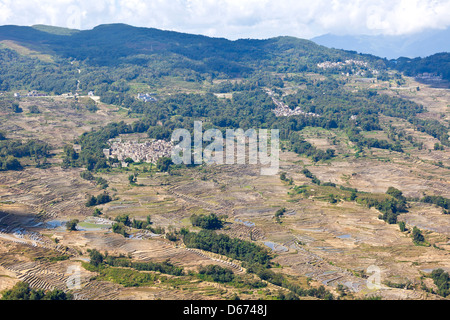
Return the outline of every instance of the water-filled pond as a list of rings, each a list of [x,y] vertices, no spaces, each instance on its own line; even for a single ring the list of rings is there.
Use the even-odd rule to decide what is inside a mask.
[[[351,238],[351,235],[347,234],[342,235],[336,237],[342,239],[347,239]]]
[[[280,245],[273,242],[267,241],[263,243],[275,252],[285,252],[289,250],[289,249],[281,245]]]
[[[255,225],[255,223],[247,221],[244,221],[240,219],[236,218],[235,221],[238,222],[243,223],[245,226],[250,227],[254,227]]]

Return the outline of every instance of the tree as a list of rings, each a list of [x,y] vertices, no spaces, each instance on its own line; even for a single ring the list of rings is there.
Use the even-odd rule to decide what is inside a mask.
[[[47,292],[43,298],[43,300],[72,300],[72,295],[70,294],[68,294],[63,291],[59,289],[54,289],[54,290]]]
[[[19,104],[15,102],[13,102],[11,106],[12,109],[14,113],[22,113],[23,111],[23,110],[20,106],[19,108]]]
[[[66,226],[67,230],[72,231],[76,231],[77,229],[76,230],[77,225],[79,222],[79,220],[77,219],[73,219],[69,221],[66,224]]]
[[[112,201],[112,199],[110,195],[106,192],[101,193],[103,194],[98,195],[96,199],[96,203],[97,205],[106,203]]]
[[[103,256],[98,250],[94,249],[92,249],[89,253],[90,260],[90,264],[96,267],[98,267],[101,263],[102,265],[103,260]]]
[[[127,214],[122,214],[124,215],[120,215],[115,218],[115,221],[123,224],[126,226],[130,226],[131,224],[131,220],[130,222],[129,215]]]
[[[94,206],[97,204],[97,200],[95,196],[90,195],[88,198],[87,203],[86,201],[86,205],[87,207]]]
[[[211,230],[215,230],[220,229],[223,227],[223,222],[221,218],[217,217],[217,215],[213,213],[209,215],[200,214],[202,215],[192,215],[190,219],[193,226],[197,226],[203,229]]]
[[[338,202],[338,201],[335,196],[334,194],[329,194],[328,197],[328,201],[333,204]]]
[[[86,180],[90,180],[88,181],[94,180],[94,177],[90,171],[82,171],[80,174],[81,178],[85,179]]]
[[[277,223],[281,223],[280,217],[282,217],[286,211],[286,208],[283,207],[283,208],[278,209],[275,214],[274,216]]]
[[[56,289],[46,292],[41,289],[34,289],[30,288],[29,284],[25,282],[19,282],[11,289],[3,292],[2,300],[72,300],[73,296],[70,294],[58,289]]]
[[[18,159],[13,156],[9,155],[3,163],[2,162],[0,158],[1,169],[2,170],[20,170],[23,168],[21,164]]]
[[[95,217],[97,217],[103,214],[101,210],[97,208],[95,208],[93,215]]]
[[[29,107],[29,112],[33,114],[39,114],[40,112],[39,108],[37,107],[39,106],[33,105]]]
[[[129,175],[128,178],[130,184],[132,184],[136,183],[137,180],[136,175]]]
[[[2,300],[29,300],[30,298],[30,294],[31,290],[28,284],[29,283],[22,282],[18,282],[12,289],[8,290],[3,293]]]
[[[156,166],[159,171],[163,172],[167,172],[169,169],[170,165],[174,164],[173,163],[171,158],[167,157],[162,157],[158,159],[157,162]]]
[[[121,222],[120,222],[112,225],[112,230],[115,234],[116,233],[123,235],[124,237],[128,237],[128,233],[126,231],[126,226]]]
[[[442,269],[439,268],[432,271],[431,276],[434,282],[438,289],[438,294],[444,297],[450,295],[450,275]]]
[[[420,229],[415,226],[414,225],[413,232],[413,241],[418,244],[422,243],[426,240],[425,239],[420,230]]]
[[[74,160],[78,159],[78,155],[74,149],[72,145],[65,145],[63,151],[64,152],[64,156],[70,160]]]
[[[386,194],[390,195],[395,198],[401,200],[405,199],[404,198],[402,192],[402,191],[393,187],[389,187],[387,191],[386,190]]]
[[[402,232],[406,231],[406,225],[404,221],[400,221],[398,222],[401,233]]]
[[[124,162],[129,164],[134,163],[134,160],[130,157],[126,157],[128,158],[124,159]]]

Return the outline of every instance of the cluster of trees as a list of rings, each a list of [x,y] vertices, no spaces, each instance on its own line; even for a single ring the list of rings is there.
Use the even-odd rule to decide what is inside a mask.
[[[72,294],[64,292],[64,291],[57,289],[50,290],[46,291],[41,289],[32,289],[27,282],[18,282],[12,289],[6,290],[2,292],[2,300],[72,300],[73,298]]]
[[[76,228],[78,223],[79,223],[79,220],[77,219],[73,219],[67,222],[66,223],[66,229],[70,231],[75,231],[78,229]]]
[[[186,272],[183,267],[177,266],[167,260],[162,262],[155,262],[151,261],[147,262],[141,262],[133,261],[130,257],[126,257],[123,255],[115,256],[109,255],[106,251],[104,255],[94,248],[89,254],[90,256],[90,261],[89,265],[93,267],[95,271],[111,275],[115,275],[119,272],[127,269],[122,269],[124,268],[132,269],[138,271],[155,271],[164,274],[176,276],[187,276],[185,275],[195,276],[204,281],[209,281],[223,283],[227,283],[237,287],[249,286],[252,288],[261,288],[267,286],[264,282],[257,280],[248,280],[234,274],[230,269],[221,267],[217,265],[209,265],[200,267],[198,273],[192,271]],[[139,275],[129,273],[129,276],[140,278]],[[114,271],[104,271],[108,269],[113,269],[118,268]],[[140,281],[134,285],[142,284]],[[155,280],[153,277],[151,280]]]
[[[444,53],[439,53],[423,58],[418,57],[413,59],[403,57],[396,60],[390,65],[394,68],[403,72],[408,76],[416,76],[423,73],[433,73],[437,75],[442,76],[443,79],[450,80],[450,53],[446,52],[442,52]]]
[[[346,191],[347,196],[341,192],[332,193],[328,195],[328,199],[331,203],[335,203],[342,199],[348,201],[355,201],[360,204],[368,206],[369,208],[373,207],[380,211],[379,219],[383,220],[390,224],[397,224],[397,219],[399,214],[406,212],[408,207],[407,200],[403,195],[401,191],[393,187],[389,187],[385,196],[374,196],[364,192],[358,192],[358,189],[340,186],[339,190]],[[322,183],[306,168],[302,172],[306,175],[304,176],[311,178],[314,183],[321,186],[325,186],[337,188],[336,184],[328,182]],[[301,186],[294,186],[293,191],[296,195],[301,193],[306,194],[308,193],[306,184]]]
[[[444,209],[450,209],[450,199],[440,196],[435,196],[425,195],[421,200],[421,202],[427,203],[431,203],[443,208]]]
[[[168,261],[158,262],[139,262],[133,261],[129,258],[122,255],[120,256],[112,256],[107,254],[103,255],[97,251],[95,254],[97,256],[96,261],[101,261],[102,262],[92,264],[95,266],[102,264],[117,267],[130,268],[141,271],[156,271],[161,273],[173,275],[180,276],[185,274],[183,267],[173,265],[173,264]],[[99,260],[99,255],[101,255],[101,259]]]
[[[386,140],[381,140],[373,138],[367,138],[362,135],[360,128],[351,128],[346,131],[350,141],[354,142],[361,150],[363,147],[372,148],[377,148],[390,150],[398,152],[403,152],[401,145],[398,141],[394,144],[393,144]]]
[[[141,220],[137,220],[133,218],[132,220],[130,219],[128,214],[124,214],[117,216],[115,219],[116,222],[121,223],[126,226],[138,229],[147,229],[147,228],[154,223],[151,220],[151,215],[147,216],[145,221]]]
[[[289,178],[288,180],[286,173],[287,172],[281,172],[280,175],[280,180],[283,181],[287,182],[290,186],[291,185],[294,183],[293,178]]]
[[[103,192],[103,193],[97,196],[90,195],[86,203],[86,206],[91,207],[89,206],[94,206],[102,204],[107,203],[113,200],[111,196],[106,192]]]
[[[418,245],[426,243],[425,242],[425,238],[422,233],[420,229],[415,226],[413,228],[412,234],[413,242]]]
[[[358,195],[356,199],[357,202],[362,203],[369,207],[374,207],[382,213],[379,218],[390,224],[397,224],[397,219],[399,214],[403,213],[408,211],[407,208],[408,207],[406,199],[403,195],[401,191],[393,187],[389,187],[386,193],[390,197],[382,199],[378,199],[371,197],[366,197],[363,195]]]
[[[49,156],[50,146],[46,143],[41,141],[35,140],[29,140],[24,142],[17,140],[8,139],[0,141],[0,156],[3,157],[11,155],[18,158],[25,157],[40,158]]]
[[[40,110],[38,106],[36,105],[31,105],[29,108],[29,112],[32,114],[39,114],[40,112]]]
[[[173,165],[172,159],[168,157],[162,157],[157,160],[156,167],[159,171],[164,172],[168,172],[170,168],[171,165]]]
[[[431,276],[434,282],[438,289],[437,292],[440,296],[446,297],[450,295],[450,276],[448,272],[446,272],[442,269],[437,269],[432,271]]]
[[[79,156],[74,149],[72,145],[65,145],[63,149],[63,162],[62,167],[65,168],[72,167],[76,167]],[[94,178],[92,174],[88,172],[83,172],[80,174],[83,179],[89,180],[93,180]]]
[[[335,151],[332,149],[328,149],[324,151],[315,147],[310,143],[302,139],[301,134],[295,132],[290,135],[289,139],[291,144],[291,150],[299,154],[304,154],[310,157],[314,160],[313,161],[317,162],[321,160],[327,160],[333,158],[335,155]]]
[[[105,189],[108,188],[109,185],[107,180],[101,177],[96,177],[89,171],[83,171],[80,173],[80,177],[86,180],[91,181],[95,181],[97,185],[99,185],[101,189]],[[67,159],[66,157],[65,159]]]
[[[126,227],[124,223],[118,222],[120,223],[114,223],[112,226],[112,230],[115,234],[116,233],[123,235],[126,239],[129,235],[126,228]]]
[[[256,263],[264,266],[268,266],[271,258],[271,256],[267,250],[251,242],[239,239],[233,238],[223,234],[218,235],[214,231],[208,230],[201,230],[200,232],[196,233],[186,231],[183,236],[183,241],[187,247],[196,248],[224,255],[242,261],[247,264]]]
[[[439,144],[440,143],[435,143],[434,146],[434,150],[438,150],[442,151],[444,150],[444,146]]]
[[[197,215],[195,214],[190,217],[190,220],[193,226],[197,226],[203,229],[212,230],[217,230],[222,228],[224,224],[224,219],[225,221],[226,217],[219,217],[215,214],[214,213],[207,215],[203,214]]]
[[[226,93],[240,91],[246,91],[253,90],[257,89],[259,85],[256,81],[252,81],[246,80],[247,81],[234,82],[228,81],[224,81],[217,84],[214,84],[209,90],[209,92],[216,93]]]
[[[23,168],[19,160],[16,158],[12,156],[8,156],[6,157],[0,157],[0,171],[15,170],[20,170]]]
[[[116,223],[113,224],[112,227],[113,232],[120,234],[127,238],[129,235],[127,232],[127,227],[131,228],[140,229],[145,229],[150,231],[156,234],[165,234],[165,229],[161,227],[157,226],[158,227],[152,227],[153,223],[150,215],[146,217],[146,220],[142,220],[130,219],[129,214],[124,214],[116,217],[115,219]]]
[[[151,220],[151,216],[147,216],[145,221],[133,219],[131,225],[132,228],[141,229],[146,229],[152,225],[153,223]]]
[[[260,278],[276,285],[282,286],[290,290],[297,296],[312,296],[323,299],[333,299],[333,295],[322,286],[318,288],[305,289],[297,285],[290,283],[286,277],[280,273],[276,273],[269,269],[271,256],[269,252],[264,248],[260,247],[253,243],[245,240],[235,239],[223,234],[218,235],[214,231],[206,230],[202,230],[198,233],[194,233],[184,230],[183,235],[183,241],[187,247],[192,247],[220,254],[239,260],[243,261],[249,273],[254,273]],[[208,272],[212,278],[232,280],[225,270],[212,270],[216,268],[211,267],[203,271],[204,277],[207,278]]]
[[[8,139],[0,139],[0,171],[13,170],[19,170],[23,168],[18,158],[30,157],[36,161],[36,163],[39,163],[39,159],[43,158],[47,158],[49,156],[50,146],[46,143],[36,140],[31,140],[24,142],[17,140]]]
[[[283,274],[263,267],[257,264],[253,264],[248,267],[248,272],[253,273],[257,275],[263,280],[267,281],[275,285],[283,287],[290,290],[290,293],[280,299],[293,300],[299,300],[299,296],[310,296],[315,297],[321,299],[329,300],[333,300],[334,298],[333,294],[330,291],[326,290],[324,286],[320,286],[319,288],[313,288],[305,289],[300,286],[289,281],[286,275]]]
[[[311,179],[312,183],[319,185],[321,184],[321,181],[313,174],[306,168],[305,167],[302,171],[302,172],[306,177]]]
[[[205,281],[210,281],[222,283],[232,282],[235,278],[234,274],[230,269],[221,267],[217,265],[209,265],[205,266],[201,266],[198,272],[199,274],[199,278]]]
[[[409,117],[407,120],[412,124],[413,124],[415,129],[428,134],[439,140],[440,140],[441,144],[450,147],[449,132],[449,126],[445,125],[437,120],[433,119],[424,119],[413,117]]]
[[[36,90],[60,94],[67,92],[74,91],[77,86],[77,70],[68,63],[64,62],[60,59],[56,59],[55,63],[45,62],[39,59],[19,54],[15,51],[8,49],[0,49],[0,91],[8,91],[21,89],[24,90]]]

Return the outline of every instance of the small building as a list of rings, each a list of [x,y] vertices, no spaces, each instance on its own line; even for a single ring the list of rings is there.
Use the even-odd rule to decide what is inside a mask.
[[[147,94],[138,93],[137,98],[139,100],[146,102],[152,102],[157,101],[157,99],[151,95],[155,95],[153,94],[145,93]]]
[[[108,158],[109,158],[111,154],[111,150],[109,149],[103,149],[103,153],[107,159]]]

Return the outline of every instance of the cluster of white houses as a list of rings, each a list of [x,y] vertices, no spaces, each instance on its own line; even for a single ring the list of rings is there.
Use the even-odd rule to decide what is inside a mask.
[[[144,93],[138,93],[137,98],[139,100],[146,102],[152,102],[157,101],[157,98],[153,96],[155,94],[153,93],[148,93],[142,94]]]
[[[278,117],[288,117],[298,115],[310,116],[314,117],[318,117],[319,115],[314,113],[308,112],[303,111],[300,107],[296,107],[295,109],[292,109],[288,106],[282,102],[277,100],[273,97],[272,98],[273,101],[277,107],[273,110],[274,114]]]
[[[23,95],[19,93],[14,93],[14,97],[18,98],[23,97],[37,97],[46,96],[47,94],[37,92],[37,91],[34,90],[27,93],[28,94]]]
[[[134,141],[127,141],[123,142],[121,139],[111,140],[110,149],[104,149],[103,151],[106,157],[117,157],[118,160],[121,161],[123,166],[127,165],[124,161],[125,159],[130,158],[135,162],[139,162],[156,163],[157,160],[162,157],[170,157],[174,146],[171,141],[159,140],[154,140],[141,143]]]
[[[323,69],[334,68],[340,68],[346,65],[354,65],[362,67],[367,67],[368,65],[368,63],[363,61],[350,59],[349,60],[345,60],[345,62],[333,62],[327,61],[320,63],[317,64],[318,67]]]

